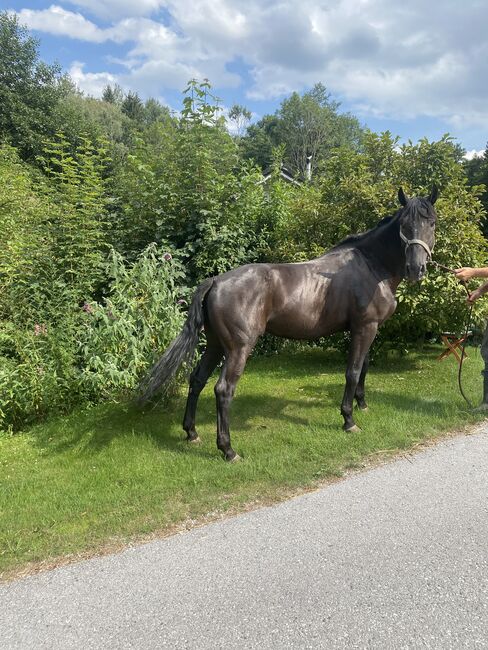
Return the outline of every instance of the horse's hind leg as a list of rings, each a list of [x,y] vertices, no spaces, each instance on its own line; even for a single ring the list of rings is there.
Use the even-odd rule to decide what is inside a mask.
[[[355,396],[359,410],[367,410],[367,404],[365,400],[365,378],[368,371],[369,365],[369,353],[367,353],[363,363],[363,365],[356,389]]]
[[[235,461],[240,458],[231,447],[229,424],[229,411],[231,402],[235,391],[236,385],[244,369],[247,359],[252,348],[248,346],[232,350],[226,357],[219,379],[215,387],[215,391],[217,407],[217,447],[224,455],[225,460],[230,461]]]
[[[187,439],[190,443],[199,441],[199,437],[195,427],[196,409],[199,396],[206,384],[208,379],[223,356],[223,352],[220,346],[212,346],[208,345],[199,362],[191,374],[189,382],[189,390],[183,422],[183,428],[187,434]]]

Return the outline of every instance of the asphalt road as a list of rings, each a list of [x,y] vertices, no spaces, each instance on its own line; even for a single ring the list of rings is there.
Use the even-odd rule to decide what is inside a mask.
[[[93,559],[0,586],[0,645],[2,649],[181,648],[327,648],[488,648],[488,426],[475,435],[451,439],[420,453],[356,475],[308,495],[106,557]]]

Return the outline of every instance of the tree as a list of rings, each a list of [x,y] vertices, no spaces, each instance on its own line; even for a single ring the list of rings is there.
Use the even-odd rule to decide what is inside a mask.
[[[309,159],[313,169],[329,157],[333,149],[339,146],[358,147],[362,132],[358,120],[350,114],[339,114],[339,102],[332,100],[325,87],[319,83],[302,95],[295,93],[283,101],[280,107],[273,116],[266,116],[256,125],[249,128],[243,147],[246,156],[252,157],[261,164],[264,159],[270,160],[272,148],[281,144],[285,144],[285,154],[284,161],[295,172],[305,178]]]
[[[171,115],[168,107],[162,104],[158,100],[150,98],[144,103],[144,121],[145,125],[150,126],[155,123],[162,122],[169,119]]]
[[[481,192],[480,199],[486,212],[488,213],[488,143],[487,144],[483,156],[476,156],[469,160],[464,160],[463,165],[467,178],[468,184],[472,187],[481,186]],[[485,216],[483,223],[483,230],[485,237],[488,237],[488,221]]]
[[[124,97],[123,91],[120,85],[114,83],[114,86],[109,85],[105,86],[102,96],[102,100],[108,103],[113,104],[121,105],[123,101]]]
[[[230,121],[232,125],[231,132],[239,138],[242,136],[250,121],[253,114],[244,106],[238,104],[234,104],[231,108],[228,113],[228,121]]]
[[[243,157],[252,160],[264,170],[272,164],[273,158],[273,149],[280,143],[276,132],[278,127],[279,119],[276,115],[266,115],[255,124],[248,126],[246,135],[241,138],[239,144]]]
[[[339,103],[331,100],[330,95],[322,84],[316,84],[312,90],[301,96],[296,92],[282,102],[279,112],[279,120],[276,132],[276,138],[286,146],[286,159],[292,168],[304,177],[310,156],[313,168],[322,160],[326,159],[333,148],[343,145],[352,144],[358,144],[360,131],[358,121],[351,116],[338,114]]]
[[[144,106],[138,94],[130,91],[129,92],[124,99],[121,106],[123,111],[129,118],[138,123],[142,123],[144,116]]]
[[[26,28],[20,25],[16,15],[1,11],[0,16],[0,136],[18,148],[24,158],[32,159],[41,152],[43,139],[54,133],[58,127],[56,109],[60,101],[70,90],[69,84],[63,83],[65,80],[58,65],[48,65],[39,60],[38,44],[37,40],[30,36]]]
[[[63,124],[63,132],[68,142],[72,145],[73,153],[76,147],[87,137],[94,144],[102,139],[107,141],[113,165],[118,166],[122,164],[133,139],[133,124],[129,117],[123,113],[119,104],[108,102],[91,97],[87,97],[77,90],[68,94],[59,104],[56,110],[58,115],[57,120]]]

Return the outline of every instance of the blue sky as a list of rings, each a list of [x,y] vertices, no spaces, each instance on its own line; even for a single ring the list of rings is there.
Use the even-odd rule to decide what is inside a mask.
[[[51,0],[2,0],[1,7],[15,12],[40,40],[41,57],[50,62],[57,60],[85,93],[99,96],[105,84],[118,82],[123,88],[137,91],[143,98],[156,97],[178,110],[181,106],[181,91],[190,77],[209,78],[223,105],[244,104],[258,117],[275,111],[282,99],[294,91],[303,92],[320,80],[341,104],[341,110],[350,111],[375,132],[388,129],[404,140],[437,139],[449,131],[468,151],[484,149],[488,138],[488,36],[488,3],[482,0],[438,0],[434,3],[423,0],[405,0],[401,4],[387,0],[269,0]]]

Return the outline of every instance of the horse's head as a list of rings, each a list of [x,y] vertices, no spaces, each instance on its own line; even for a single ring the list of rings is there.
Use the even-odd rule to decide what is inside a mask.
[[[434,207],[438,192],[435,184],[428,198],[408,198],[400,187],[398,195],[400,203],[403,207],[399,215],[400,231],[400,236],[405,246],[405,278],[412,282],[420,281],[426,272],[427,262],[430,260],[435,241],[436,213]]]

